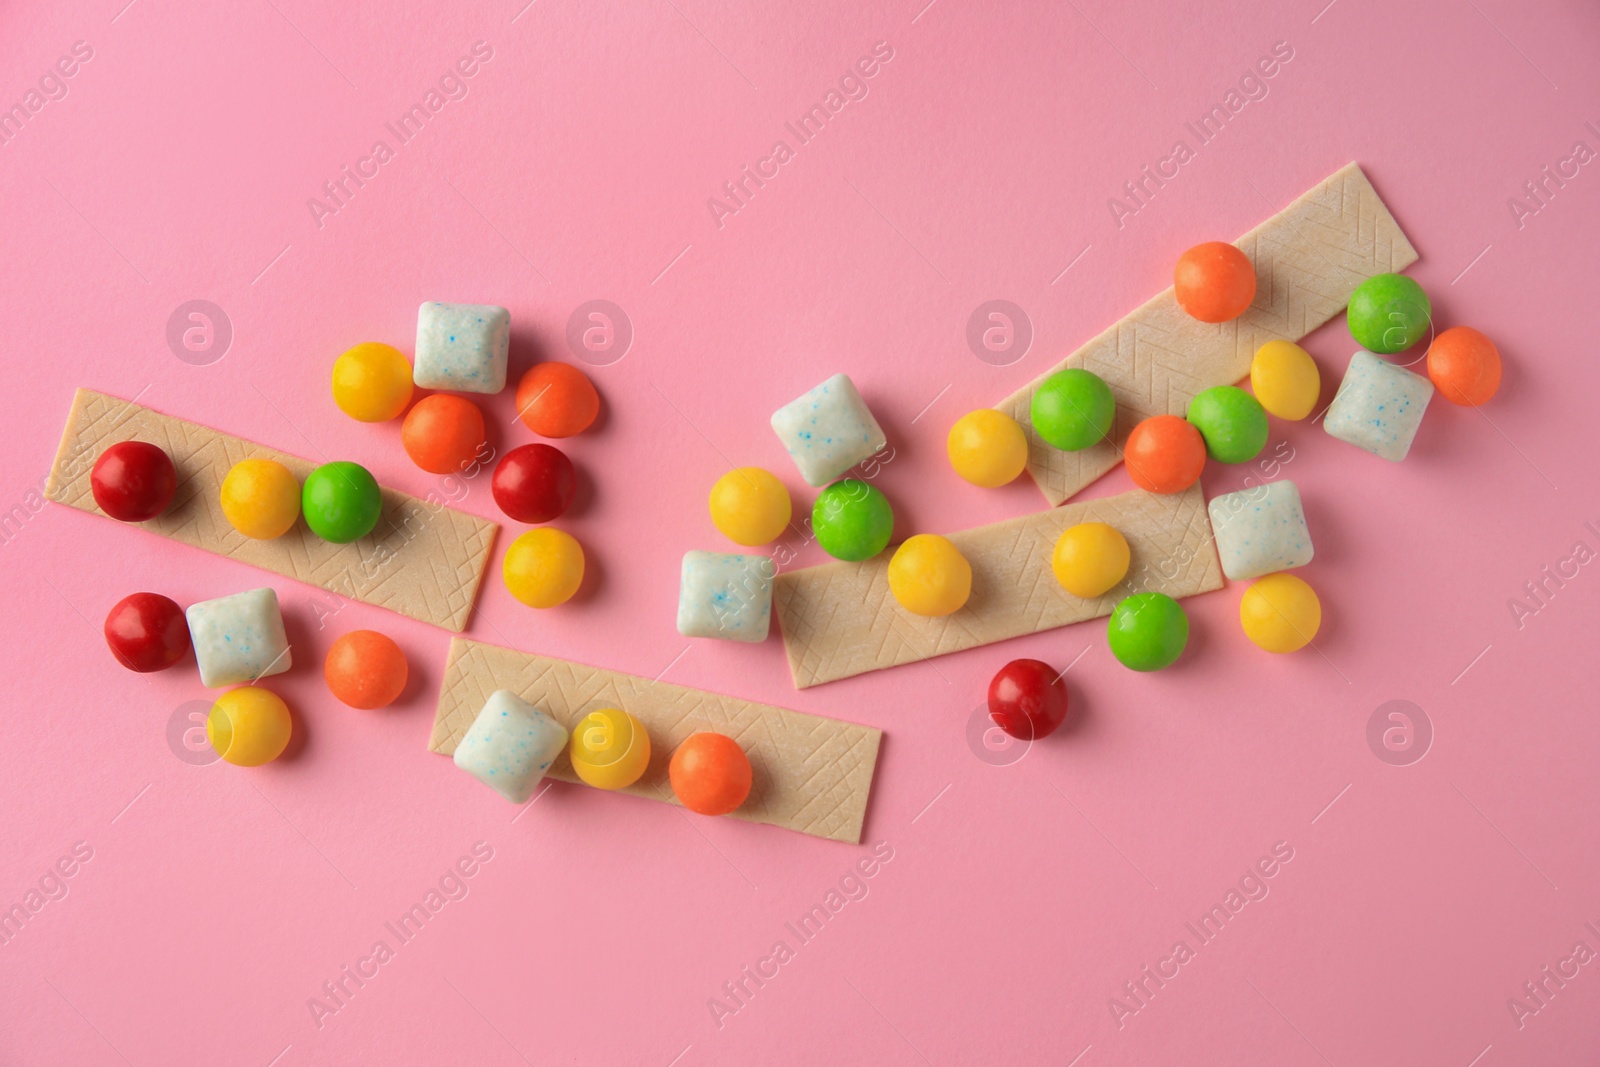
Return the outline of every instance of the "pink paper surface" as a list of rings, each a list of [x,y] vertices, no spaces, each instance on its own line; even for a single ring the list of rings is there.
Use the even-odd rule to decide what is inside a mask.
[[[1308,2],[806,5],[490,3],[9,4],[0,16],[0,106],[22,105],[0,148],[6,387],[0,394],[0,644],[6,663],[0,905],[37,903],[0,949],[0,1064],[730,1064],[895,1063],[1529,1065],[1593,1063],[1599,1041],[1600,953],[1600,854],[1593,845],[1600,732],[1593,715],[1600,528],[1591,422],[1600,373],[1588,342],[1600,232],[1600,17],[1590,4]],[[683,640],[673,627],[682,552],[727,547],[705,515],[706,490],[729,465],[765,465],[812,501],[766,424],[769,412],[835,371],[852,374],[894,447],[875,479],[895,504],[899,534],[963,528],[1041,507],[1027,480],[994,492],[965,486],[946,467],[942,439],[958,414],[996,401],[1163,287],[1184,247],[1241,233],[1352,158],[1360,162],[1414,243],[1440,325],[1473,324],[1499,341],[1507,365],[1502,393],[1480,413],[1434,400],[1409,459],[1394,466],[1303,424],[1272,424],[1271,467],[1208,468],[1208,494],[1285,476],[1303,491],[1326,620],[1317,650],[1273,658],[1238,632],[1239,584],[1189,601],[1192,646],[1174,670],[1137,676],[1112,661],[1100,621],[795,693],[776,634],[762,646]],[[573,604],[541,614],[514,602],[497,580],[504,531],[469,636],[882,727],[886,737],[860,848],[561,784],[521,812],[425,750],[448,634],[37,498],[75,387],[90,386],[302,456],[356,459],[393,486],[497,518],[485,475],[446,483],[406,461],[397,424],[361,426],[336,411],[326,385],[331,360],[359,340],[410,348],[423,299],[505,304],[513,314],[512,379],[542,358],[569,359],[568,320],[592,299],[624,308],[633,338],[623,358],[588,368],[605,400],[599,429],[564,443],[585,484],[565,527],[586,545],[591,576]],[[98,632],[109,606],[141,588],[188,603],[267,583],[282,597],[296,666],[270,683],[296,710],[291,754],[255,771],[210,762],[181,743],[186,714],[207,705],[193,663],[141,677],[114,664]],[[992,672],[1022,655],[1064,667],[1082,726],[1029,747],[994,752],[967,732]],[[392,709],[357,713],[328,696],[319,665],[334,637],[379,628],[407,649],[416,679]],[[1368,744],[1368,720],[1395,699],[1420,707],[1434,737],[1421,762],[1386,764]],[[1032,322],[1029,349],[980,360],[965,340],[969,314],[993,298],[1015,302]],[[216,304],[232,328],[227,351],[169,345],[169,318],[192,299]],[[1288,57],[1208,144],[1188,129],[1280,43]],[[1291,856],[1210,942],[1189,930],[1274,848]],[[875,71],[808,144],[786,129],[877,49]],[[405,145],[388,128],[479,43],[480,58]],[[1130,214],[1108,204],[1182,138],[1194,156]],[[1340,318],[1309,339],[1329,400],[1353,345]],[[509,392],[486,400],[497,450],[527,441]],[[442,885],[453,894],[409,941],[386,927]],[[368,170],[335,213],[307,207],[346,166]],[[734,213],[707,206],[749,166],[769,174]],[[808,940],[790,924],[842,903]],[[791,534],[796,564],[823,558]],[[1118,470],[1086,492],[1126,490]]]

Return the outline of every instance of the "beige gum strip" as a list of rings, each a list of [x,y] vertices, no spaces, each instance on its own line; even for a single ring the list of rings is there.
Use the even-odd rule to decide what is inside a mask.
[[[451,755],[493,690],[509,689],[571,730],[589,711],[619,707],[642,721],[650,736],[652,751],[649,767],[640,781],[621,791],[676,804],[668,780],[668,764],[675,747],[696,731],[714,731],[734,738],[750,757],[754,779],[749,797],[733,817],[851,843],[859,842],[882,733],[877,729],[459,638],[452,638],[429,748],[436,753]],[[564,752],[547,773],[564,781],[578,781]]]
[[[1121,447],[1136,422],[1158,414],[1185,415],[1191,397],[1207,388],[1235,383],[1247,375],[1256,349],[1270,339],[1300,340],[1342,311],[1357,285],[1375,274],[1400,271],[1417,260],[1417,253],[1356,163],[1350,163],[1235,242],[1254,263],[1258,281],[1255,302],[1239,319],[1215,326],[1193,319],[1177,305],[1170,287],[995,406],[1022,424],[1029,437],[1029,471],[1051,505],[1058,505],[1121,461]],[[1102,377],[1111,388],[1118,406],[1113,439],[1077,453],[1050,447],[1032,430],[1030,415],[1033,394],[1046,376],[1069,367],[1082,367]]]
[[[76,395],[45,490],[49,500],[101,515],[91,493],[90,476],[94,462],[107,446],[125,440],[147,441],[168,451],[180,480],[173,503],[161,517],[137,525],[144,530],[456,632],[464,629],[491,553],[497,524],[385,488],[378,528],[367,537],[343,546],[321,540],[300,521],[286,534],[274,540],[253,540],[237,532],[227,521],[220,506],[220,485],[234,463],[251,457],[278,460],[302,481],[316,464],[100,393],[80,388]]]
[[[1177,598],[1221,588],[1223,578],[1204,499],[1199,484],[1179,494],[1160,496],[1140,490],[1045,511],[947,535],[973,567],[972,591],[966,606],[951,615],[934,619],[916,616],[899,607],[886,582],[890,552],[864,562],[835,562],[778,574],[773,596],[795,686],[801,688],[972,648],[1109,614],[1117,601],[1135,592],[1162,592]],[[1101,598],[1086,601],[1070,594],[1055,579],[1050,560],[1059,534],[1074,524],[1098,521],[1116,527],[1130,544],[1131,562],[1126,580]]]

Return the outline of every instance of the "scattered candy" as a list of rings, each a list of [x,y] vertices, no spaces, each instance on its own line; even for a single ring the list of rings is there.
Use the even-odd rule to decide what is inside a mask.
[[[496,466],[491,483],[492,494],[497,504],[508,517],[519,522],[532,524],[549,522],[563,514],[572,503],[576,490],[576,472],[570,460],[558,449],[542,443],[522,445],[505,454]]]
[[[584,555],[581,546],[570,534],[554,528],[544,527],[523,533],[508,548],[502,564],[502,576],[508,591],[519,601],[531,607],[548,608],[562,604],[577,592],[584,576]]]
[[[681,570],[680,597],[677,614],[677,629],[683,636],[727,639],[752,643],[764,641],[769,633],[773,581],[776,571],[772,558],[762,555],[746,555],[691,551],[684,554]]]
[[[885,447],[887,439],[848,375],[837,374],[776,411],[771,418],[772,427],[808,485],[820,488]]]
[[[337,358],[333,366],[331,383],[334,402],[345,414],[358,421],[372,423],[387,421],[398,416],[410,402],[413,392],[412,366],[400,351],[389,345],[376,342],[356,344]]]
[[[1502,372],[1501,357],[1493,341],[1472,327],[1459,326],[1445,330],[1435,338],[1427,354],[1427,369],[1429,378],[1446,400],[1459,405],[1480,406],[1492,398],[1499,388]]]
[[[573,730],[569,753],[574,771],[583,782],[594,787],[609,790],[621,789],[635,783],[647,769],[652,754],[648,732],[637,718],[620,709],[606,708],[588,713]]]
[[[955,545],[943,536],[917,533],[898,546],[887,567],[887,581],[892,594],[901,607],[914,614],[926,617],[941,617],[954,613],[965,605],[971,593],[972,571],[970,564]]]
[[[1248,462],[1256,457],[1266,444],[1269,427],[1263,404],[1249,393],[1235,386],[1219,386],[1204,390],[1193,398],[1187,412],[1187,420],[1199,429],[1205,441],[1207,454],[1217,462],[1233,464]]]
[[[177,477],[174,465],[167,453],[156,445],[139,441],[125,441],[110,446],[99,455],[91,471],[91,491],[96,504],[109,516],[122,522],[142,522],[159,516],[170,504],[177,489]]]
[[[277,597],[273,589],[264,587],[190,605],[185,614],[203,686],[214,688],[255,681],[262,677],[288,671],[292,661]]]
[[[565,729],[537,708],[507,690],[493,692],[455,749],[453,760],[456,765],[513,803],[520,804],[527,802],[553,762],[567,745],[568,735]]]
[[[418,402],[407,415],[402,426],[402,443],[408,455],[419,468],[434,474],[455,474],[465,470],[476,458],[486,439],[485,422],[481,411],[472,400],[449,394],[434,394]]]
[[[986,695],[991,718],[1006,734],[1024,741],[1030,741],[1048,736],[1066,721],[1069,709],[1069,695],[1060,673],[1047,664],[1035,659],[1018,659],[1007,663],[991,680]]]
[[[385,707],[399,697],[406,685],[409,673],[408,662],[403,652],[391,638],[377,631],[357,630],[341,636],[331,646],[323,664],[325,681],[333,695],[347,706],[367,710]]]
[[[952,427],[947,438],[947,454],[954,471],[967,482],[981,487],[992,488],[1007,484],[1020,475],[1027,463],[1028,449],[1026,434],[1015,420],[1000,411],[985,408],[973,411],[961,417]]]
[[[599,414],[599,396],[590,380],[579,369],[557,361],[535,364],[522,377],[516,390],[516,404],[519,418],[533,432],[546,438],[564,438],[576,435],[589,428]]]
[[[350,543],[370,533],[378,522],[382,505],[381,489],[369,471],[354,462],[336,461],[317,467],[307,477],[303,486],[301,506],[308,527],[323,540],[338,544]]]
[[[1176,600],[1162,593],[1146,592],[1127,597],[1117,605],[1111,616],[1108,628],[1108,642],[1115,657],[1126,667],[1141,672],[1157,671],[1169,666],[1180,657],[1186,645],[1189,631],[1187,616]]]
[[[1429,379],[1365,351],[1358,351],[1353,356],[1339,389],[1324,418],[1324,429],[1331,435],[1393,462],[1406,459],[1435,387]]]
[[[752,782],[752,769],[747,756],[736,742],[721,733],[701,732],[692,735],[680,744],[671,757],[669,768],[670,783],[676,797],[689,810],[705,815],[722,815],[736,810],[747,798]]]
[[[181,660],[190,648],[190,636],[182,609],[171,599],[156,593],[138,592],[124,598],[114,605],[104,621],[103,631],[106,642],[118,662],[129,670],[146,673],[167,669]]]
[[[1192,423],[1173,415],[1158,415],[1143,420],[1132,429],[1124,448],[1124,458],[1131,480],[1139,487],[1153,493],[1167,494],[1181,492],[1195,483],[1203,471],[1207,453],[1203,436]]]
[[[1305,565],[1313,559],[1313,547],[1305,520],[1298,487],[1289,480],[1280,480],[1212,498],[1208,506],[1221,566],[1226,577],[1231,580],[1245,580]]]
[[[791,499],[786,488],[778,478],[762,468],[745,467],[733,470],[719,478],[711,490],[709,505],[712,522],[721,533],[737,544],[749,547],[767,544],[780,537],[792,518]]]
[[[1286,340],[1271,340],[1259,347],[1252,361],[1250,375],[1252,389],[1256,398],[1268,413],[1289,421],[1301,420],[1311,413],[1320,394],[1320,375],[1316,364],[1305,348]]]
[[[1109,386],[1096,374],[1077,368],[1069,368],[1050,375],[1038,387],[1031,401],[1030,421],[1041,438],[1057,449],[1075,451],[1086,449],[1102,440],[1111,429],[1115,413],[1115,401]]]
[[[1374,353],[1391,354],[1403,351],[1417,343],[1428,330],[1431,322],[1431,302],[1419,284],[1407,276],[1386,272],[1370,277],[1356,288],[1348,304],[1347,321],[1351,335],[1364,349]]]
[[[1122,582],[1130,566],[1131,553],[1126,538],[1115,528],[1102,522],[1088,522],[1075,525],[1065,530],[1057,540],[1052,557],[1052,569],[1058,581],[1070,594],[1085,599],[1097,599]]]
[[[505,387],[509,339],[509,312],[504,307],[426,302],[419,307],[414,382],[421,388],[495,394]]]
[[[1234,245],[1223,242],[1207,242],[1189,249],[1178,259],[1174,276],[1174,294],[1179,305],[1194,318],[1207,323],[1222,323],[1236,318],[1247,310],[1254,298],[1257,282],[1255,271],[1248,257]]]
[[[292,718],[285,702],[269,690],[255,686],[243,686],[221,695],[212,706],[206,725],[207,738],[221,759],[238,766],[259,766],[277,759],[288,745],[292,732]]]
[[[862,561],[877,555],[887,547],[893,531],[893,512],[888,500],[881,491],[860,480],[844,479],[829,486],[819,494],[813,506],[812,526],[818,542],[829,555],[841,560]]]
[[[1318,631],[1321,621],[1320,601],[1312,588],[1297,576],[1285,573],[1275,573],[1257,580],[1244,593],[1239,606],[1240,623],[1248,639],[1266,651],[1276,653],[1293,653],[1310,643]]]
[[[220,502],[225,518],[240,533],[253,539],[270,540],[282,536],[293,527],[301,512],[302,488],[295,476],[282,464],[270,459],[253,458],[243,460],[233,465],[224,479],[220,491]]]

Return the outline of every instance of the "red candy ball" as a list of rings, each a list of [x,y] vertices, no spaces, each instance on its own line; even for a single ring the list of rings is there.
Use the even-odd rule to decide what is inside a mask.
[[[508,451],[496,467],[491,484],[493,498],[505,514],[515,521],[532,524],[548,522],[562,515],[573,501],[576,489],[576,475],[572,463],[559,449],[537,442]]]
[[[177,488],[177,477],[174,465],[164,450],[147,442],[124,441],[107,448],[97,459],[91,473],[91,490],[97,505],[110,517],[126,522],[141,522],[157,517],[169,506]]]
[[[1047,736],[1058,728],[1066,719],[1069,707],[1068,692],[1057,671],[1044,662],[1031,659],[1018,659],[1007,664],[993,677],[988,690],[988,704],[991,716],[997,725],[1010,736],[1029,741]]]
[[[190,636],[183,610],[171,599],[155,593],[139,592],[125,597],[112,608],[104,623],[104,637],[114,656],[125,668],[142,673],[163,670],[176,664],[190,649]]]

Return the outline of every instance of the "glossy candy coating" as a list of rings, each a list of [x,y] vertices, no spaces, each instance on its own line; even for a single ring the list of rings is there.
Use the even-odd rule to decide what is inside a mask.
[[[1041,438],[1054,447],[1066,451],[1080,451],[1101,441],[1111,429],[1115,413],[1115,401],[1109,386],[1099,377],[1091,372],[1077,368],[1068,368],[1048,376],[1034,394],[1030,408],[1030,422]]]
[[[338,357],[332,367],[331,385],[334,401],[341,411],[356,420],[370,423],[383,422],[397,417],[411,400],[414,388],[411,364],[400,351],[389,345],[376,342],[366,342],[354,346]]]
[[[242,686],[221,695],[212,707],[206,726],[207,736],[213,748],[226,761],[237,766],[258,766],[272,761],[282,754],[292,735],[292,718],[285,702],[269,690],[256,686]]]
[[[612,790],[624,788],[635,783],[647,769],[651,755],[651,744],[647,730],[637,718],[620,709],[606,708],[590,712],[572,730],[569,754],[574,771],[582,781],[597,788]]]
[[[1495,395],[1501,382],[1502,370],[1501,357],[1492,339],[1471,327],[1457,326],[1444,331],[1435,338],[1427,354],[1427,373],[1438,391],[1449,401],[1458,405],[1477,406],[1484,404]]]
[[[367,710],[385,707],[399,697],[406,685],[409,674],[408,662],[403,652],[391,638],[377,631],[357,630],[343,635],[334,642],[325,658],[324,669],[325,681],[333,695],[347,706]]]
[[[1431,320],[1431,303],[1421,286],[1410,277],[1387,272],[1368,278],[1355,289],[1347,307],[1347,322],[1351,335],[1362,348],[1377,354],[1394,354],[1412,347],[1427,333]]]
[[[508,517],[518,522],[533,524],[551,521],[563,514],[571,504],[575,495],[577,482],[575,469],[564,453],[550,445],[535,443],[521,446],[506,453],[497,464],[491,483],[492,494],[497,504]]]
[[[335,461],[316,468],[306,478],[302,493],[301,509],[311,530],[324,540],[339,544],[352,542],[370,533],[376,526],[382,507],[381,491],[375,479],[364,467],[349,461]]]
[[[1123,581],[1129,568],[1131,556],[1129,545],[1121,532],[1106,523],[1090,522],[1075,525],[1064,531],[1058,539],[1052,555],[1052,569],[1058,581],[1070,594],[1085,599],[1097,599]]]
[[[270,459],[252,458],[235,463],[225,477],[220,490],[220,502],[225,518],[240,533],[253,539],[270,540],[281,536],[293,527],[301,512],[302,488],[295,476],[282,464]]]
[[[669,763],[669,778],[674,794],[687,809],[703,815],[722,815],[736,810],[747,798],[752,782],[752,769],[747,756],[735,741],[722,734],[701,731],[683,741],[674,752]]]
[[[1180,657],[1186,645],[1189,629],[1187,617],[1182,607],[1171,597],[1161,593],[1147,592],[1128,596],[1115,607],[1108,625],[1108,641],[1112,652],[1123,665],[1133,670],[1144,672],[1159,670],[1169,666]]]
[[[1000,411],[985,408],[972,411],[958,419],[947,435],[947,454],[952,467],[961,478],[974,485],[987,488],[999,487],[1013,481],[1026,468],[1028,449],[1026,434],[1015,420]]]
[[[1204,390],[1192,399],[1186,417],[1200,432],[1205,441],[1207,454],[1217,462],[1234,464],[1248,462],[1256,457],[1265,446],[1269,430],[1268,420],[1262,404],[1248,392],[1235,386],[1219,386]]]
[[[457,474],[469,467],[476,458],[486,439],[484,418],[478,406],[468,399],[452,394],[433,394],[419,401],[406,416],[402,426],[402,443],[407,454],[419,468],[434,474]]]
[[[568,364],[553,362],[535,364],[522,377],[515,392],[518,416],[529,429],[543,437],[564,438],[583,432],[595,421],[599,410],[599,397],[593,385],[583,372]]]
[[[581,546],[570,534],[554,528],[544,527],[523,533],[508,547],[502,566],[502,576],[507,589],[519,601],[533,608],[549,608],[564,603],[577,592],[584,576],[584,555]]]
[[[1207,323],[1222,323],[1236,318],[1248,309],[1255,295],[1257,282],[1254,268],[1247,256],[1234,245],[1224,242],[1207,242],[1189,249],[1178,259],[1174,274],[1174,295],[1180,306],[1194,318]]]
[[[818,496],[813,506],[812,525],[818,542],[829,555],[842,560],[859,561],[874,557],[886,549],[893,532],[893,511],[887,499],[881,491],[858,479],[844,479],[825,488]]]
[[[1320,394],[1321,382],[1317,365],[1303,347],[1286,340],[1271,340],[1260,346],[1252,360],[1250,374],[1251,384],[1255,397],[1268,414],[1290,421],[1302,420],[1313,411]]]
[[[1181,492],[1195,483],[1203,471],[1207,453],[1204,438],[1198,429],[1186,420],[1172,415],[1158,415],[1141,421],[1131,432],[1124,446],[1124,459],[1130,477],[1137,486],[1150,492],[1164,494]]]
[[[103,631],[108,647],[121,665],[133,671],[147,673],[169,668],[184,657],[190,648],[190,635],[183,610],[169,598],[156,593],[138,592],[123,598],[109,612],[104,622]]]
[[[914,614],[926,617],[940,617],[951,614],[965,605],[971,593],[972,571],[970,564],[955,545],[945,537],[931,534],[918,534],[909,538],[896,549],[887,568],[887,580],[892,594],[901,607]]]
[[[98,456],[91,472],[91,491],[96,504],[109,516],[122,522],[141,522],[160,516],[170,504],[177,489],[176,470],[169,455],[156,445],[138,441],[125,441],[109,446]]]
[[[730,471],[717,480],[710,493],[709,509],[712,522],[721,533],[736,544],[749,547],[768,544],[781,536],[792,518],[792,503],[787,489],[776,476],[762,468],[744,467]]]
[[[1054,732],[1067,719],[1070,704],[1068,692],[1059,672],[1042,661],[1031,659],[1018,659],[1008,663],[997,672],[988,686],[987,701],[991,718],[1008,735],[1026,741],[1042,738]]]
[[[1294,652],[1311,642],[1320,628],[1321,608],[1319,599],[1310,585],[1295,575],[1279,572],[1261,578],[1252,583],[1241,598],[1239,612],[1241,626],[1249,640],[1266,651],[1276,653]]]

